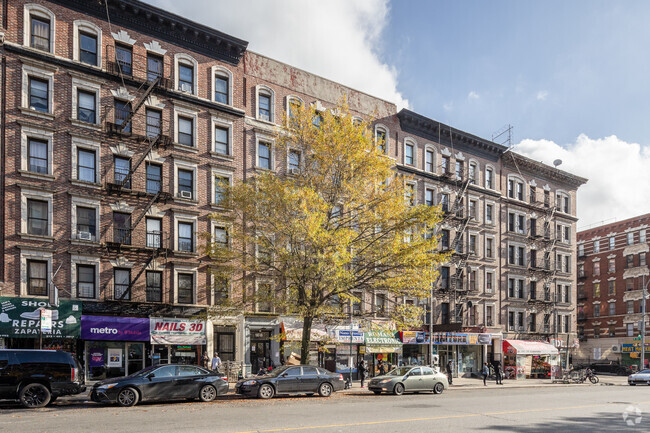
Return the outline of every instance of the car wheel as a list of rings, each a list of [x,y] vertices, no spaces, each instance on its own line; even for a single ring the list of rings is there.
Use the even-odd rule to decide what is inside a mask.
[[[396,384],[393,390],[393,394],[399,396],[403,394],[404,392],[404,388],[403,384],[399,383],[397,384]]]
[[[444,385],[441,383],[439,382],[434,385],[433,392],[435,394],[441,394],[444,390]]]
[[[46,406],[50,402],[51,394],[49,390],[45,385],[38,383],[30,383],[21,388],[19,395],[19,399],[23,406],[30,408],[40,408]]]
[[[318,392],[321,397],[330,397],[333,391],[332,385],[329,383],[325,382],[320,385]]]
[[[216,388],[212,385],[206,385],[201,388],[200,392],[199,397],[202,402],[210,402],[214,400],[216,398],[217,394]]]
[[[260,388],[258,392],[258,397],[264,399],[269,399],[273,397],[275,392],[273,387],[271,385],[267,384],[263,384]]]
[[[134,388],[128,387],[121,390],[117,396],[116,400],[118,404],[123,407],[131,407],[137,404],[139,397],[138,392]]]
[[[372,391],[375,392],[373,393],[377,395],[381,394],[381,391],[377,390]]]

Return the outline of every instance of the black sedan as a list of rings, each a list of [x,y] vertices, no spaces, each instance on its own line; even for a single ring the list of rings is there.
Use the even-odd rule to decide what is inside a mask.
[[[198,398],[202,401],[207,402],[214,400],[217,396],[228,392],[228,383],[218,374],[200,367],[191,365],[175,365],[171,364],[148,367],[129,376],[104,380],[94,384],[91,393],[91,399],[96,402],[107,403],[116,403],[123,407],[133,406],[141,401],[184,399],[194,399]]]
[[[268,374],[249,378],[237,382],[235,389],[237,393],[247,396],[256,396],[263,399],[268,399],[279,394],[303,394],[312,395],[316,393],[323,397],[329,397],[333,392],[343,390],[345,382],[342,374],[336,374],[322,368],[306,365],[298,365],[296,366],[284,366],[277,368]]]

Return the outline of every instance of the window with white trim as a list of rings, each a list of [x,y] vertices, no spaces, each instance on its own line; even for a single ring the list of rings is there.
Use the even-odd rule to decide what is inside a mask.
[[[178,85],[177,89],[183,92],[194,94],[195,93],[194,70],[194,65],[180,62],[178,64]]]
[[[264,282],[256,282],[256,290],[255,297],[256,301],[255,310],[261,313],[269,313],[273,312],[272,300],[273,290],[273,286],[271,282],[262,281]]]
[[[178,221],[177,224],[177,251],[188,252],[195,252],[194,235],[194,226],[193,222],[182,221]]]
[[[101,47],[102,30],[97,26],[89,21],[79,20],[75,20],[73,24],[74,29],[73,50],[73,59],[80,62],[88,65],[101,67],[102,64],[101,59],[102,52]]]
[[[404,148],[404,164],[412,166],[415,166],[416,164],[415,148],[415,144],[409,141],[405,141]]]
[[[434,173],[435,171],[435,154],[432,148],[426,148],[425,151],[425,171],[429,172],[430,173]]]
[[[434,206],[435,202],[434,195],[434,190],[430,188],[426,188],[425,191],[425,204],[428,206]]]
[[[264,141],[258,141],[257,146],[257,167],[268,170],[273,170],[273,152],[272,143]]]
[[[494,204],[490,203],[486,203],[485,212],[485,222],[491,224],[495,221],[493,219],[494,217]]]
[[[468,178],[471,184],[477,184],[478,182],[478,167],[476,162],[470,162],[469,167],[469,174]]]
[[[257,102],[256,106],[257,108],[256,115],[257,119],[269,122],[274,122],[274,92],[269,88],[265,86],[257,86],[256,96]]]
[[[375,142],[378,147],[382,153],[387,154],[388,152],[388,142],[387,144],[388,137],[388,133],[386,128],[382,126],[375,126]]]
[[[214,93],[213,96],[215,102],[221,103],[227,105],[232,105],[232,73],[228,70],[224,68],[216,66],[212,68],[213,72]]]
[[[55,15],[50,10],[43,6],[33,3],[24,5],[24,45],[42,51],[55,54]]]
[[[212,204],[218,206],[226,206],[225,197],[225,190],[231,185],[232,179],[232,174],[213,170],[213,183],[213,191]]]
[[[28,235],[51,237],[53,232],[52,227],[53,210],[52,205],[53,197],[53,193],[45,193],[37,190],[21,189],[21,233]]]
[[[492,167],[488,166],[485,170],[485,187],[489,189],[494,189],[494,170]]]

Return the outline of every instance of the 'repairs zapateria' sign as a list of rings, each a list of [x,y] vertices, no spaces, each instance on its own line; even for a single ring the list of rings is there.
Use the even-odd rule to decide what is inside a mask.
[[[41,322],[40,309],[43,308],[51,311],[52,327],[51,332],[42,332],[43,338],[79,338],[82,307],[81,301],[67,300],[61,300],[58,307],[51,306],[47,299],[37,298],[0,297],[0,337],[11,338],[38,338],[41,333]]]

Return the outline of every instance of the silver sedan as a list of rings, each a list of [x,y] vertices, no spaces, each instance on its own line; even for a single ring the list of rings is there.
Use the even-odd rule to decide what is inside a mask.
[[[632,374],[628,376],[628,385],[645,384],[650,385],[650,369],[646,369],[636,373]]]
[[[383,392],[392,393],[396,395],[401,395],[405,392],[411,392],[430,391],[436,394],[439,394],[449,387],[447,376],[429,367],[411,366],[405,366],[393,369],[388,374],[373,378],[368,385],[368,389],[376,394],[380,394]]]

